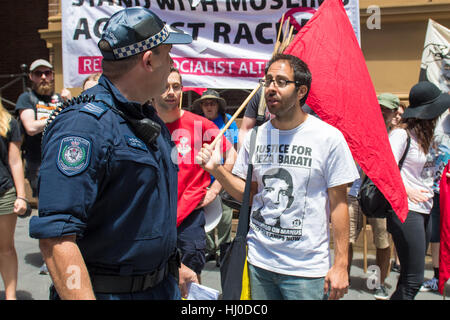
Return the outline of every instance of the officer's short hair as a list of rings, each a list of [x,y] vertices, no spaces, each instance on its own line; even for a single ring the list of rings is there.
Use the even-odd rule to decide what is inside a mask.
[[[110,79],[116,79],[133,68],[142,58],[146,51],[123,59],[117,60],[108,60],[102,59],[102,66],[103,74]],[[102,50],[107,51],[112,49],[106,41],[101,44],[103,45]],[[154,54],[158,55],[160,52],[158,47],[150,49]]]

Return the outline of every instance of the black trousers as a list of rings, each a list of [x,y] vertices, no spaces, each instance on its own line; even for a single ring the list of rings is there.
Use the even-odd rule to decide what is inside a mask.
[[[410,210],[404,223],[401,222],[395,213],[388,215],[387,220],[387,230],[391,233],[397,252],[400,261],[401,269],[400,275],[395,292],[391,295],[391,300],[413,300],[420,288],[424,280],[425,256],[427,248],[431,235],[431,230],[430,215],[418,213]]]
[[[203,208],[195,210],[177,227],[177,246],[181,254],[181,262],[189,268],[199,274],[200,274],[204,267],[206,262],[206,233],[204,228],[205,224],[205,217]]]

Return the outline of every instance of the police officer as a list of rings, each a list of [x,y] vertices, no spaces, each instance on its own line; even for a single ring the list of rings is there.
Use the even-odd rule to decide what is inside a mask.
[[[177,282],[179,260],[176,253],[177,181],[177,168],[170,158],[172,144],[169,132],[148,101],[164,91],[172,60],[169,53],[173,44],[186,44],[192,42],[191,36],[179,30],[171,28],[152,12],[141,7],[123,9],[112,16],[106,24],[99,45],[103,58],[103,73],[97,86],[88,90],[59,112],[45,130],[42,145],[43,149],[39,188],[39,216],[30,220],[30,236],[39,239],[40,247],[52,278],[51,298],[78,299],[180,299],[180,293]]]

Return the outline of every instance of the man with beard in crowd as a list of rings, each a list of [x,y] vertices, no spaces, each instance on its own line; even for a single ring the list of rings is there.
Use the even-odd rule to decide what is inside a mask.
[[[41,145],[42,133],[47,123],[47,119],[56,108],[62,104],[62,96],[54,93],[54,75],[53,66],[47,61],[43,59],[38,59],[33,62],[30,67],[29,78],[31,80],[32,90],[21,94],[16,104],[16,110],[23,128],[24,134],[24,141],[22,146],[23,156],[26,162],[25,167],[25,178],[29,181],[32,191],[32,196],[37,198],[37,188],[39,168],[41,163]],[[45,263],[41,268],[40,273],[45,274],[48,272]]]
[[[41,144],[42,132],[46,125],[49,116],[62,102],[62,97],[54,92],[54,77],[53,66],[47,61],[43,59],[38,59],[31,64],[29,76],[32,86],[32,91],[25,92],[20,95],[16,104],[16,110],[24,129],[25,138],[23,146],[24,156],[26,161],[25,176],[29,181],[33,192],[33,197],[37,196],[37,178],[40,164]]]

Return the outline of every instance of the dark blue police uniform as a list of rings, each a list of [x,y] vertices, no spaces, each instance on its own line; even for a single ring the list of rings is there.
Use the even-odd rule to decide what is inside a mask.
[[[176,222],[177,210],[177,167],[171,160],[171,151],[174,146],[169,132],[152,107],[128,101],[106,77],[102,75],[98,85],[87,91],[86,95],[96,95],[92,102],[79,103],[66,107],[46,129],[42,143],[42,162],[39,181],[39,217],[33,217],[30,222],[30,236],[34,238],[53,238],[76,234],[77,242],[89,272],[97,298],[117,299],[144,298],[180,299],[180,295],[177,282],[172,274],[167,271],[169,261],[173,262],[177,238]],[[148,118],[161,125],[161,133],[153,145],[146,145],[133,131],[123,117],[112,111],[109,105],[136,119]],[[129,291],[125,288],[123,292],[115,294],[116,289],[108,287],[119,278],[120,287],[132,286]]]

